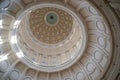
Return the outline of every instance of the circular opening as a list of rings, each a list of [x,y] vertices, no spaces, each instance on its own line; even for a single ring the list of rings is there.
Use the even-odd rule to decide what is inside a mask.
[[[54,19],[54,17],[52,16],[50,16],[50,19]]]
[[[54,12],[50,12],[46,14],[48,15],[45,16],[45,23],[46,21],[48,25],[53,25],[57,24],[58,20],[58,15]]]

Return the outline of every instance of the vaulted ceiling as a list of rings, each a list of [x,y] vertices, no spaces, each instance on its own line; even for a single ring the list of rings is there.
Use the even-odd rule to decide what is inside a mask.
[[[120,80],[120,22],[120,0],[0,0],[0,79],[5,80]]]

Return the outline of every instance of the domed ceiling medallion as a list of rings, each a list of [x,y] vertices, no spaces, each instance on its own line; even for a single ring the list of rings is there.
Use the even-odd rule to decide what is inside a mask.
[[[58,17],[57,13],[53,12],[48,12],[45,17],[45,21],[47,25],[48,23],[48,26],[52,26],[56,25],[58,21]]]

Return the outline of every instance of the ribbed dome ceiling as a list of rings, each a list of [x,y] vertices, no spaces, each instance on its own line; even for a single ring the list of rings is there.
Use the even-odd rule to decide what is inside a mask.
[[[4,80],[99,80],[103,78],[103,80],[108,79],[104,75],[110,72],[111,68],[119,65],[119,54],[116,54],[120,51],[116,47],[118,39],[118,35],[116,30],[116,25],[112,28],[111,15],[113,19],[113,22],[117,21],[114,15],[108,6],[104,6],[105,4],[101,6],[103,0],[7,0],[1,0],[0,11],[0,26],[0,77]],[[108,74],[109,80],[114,80]],[[114,69],[110,75],[114,75]],[[110,13],[108,16],[108,12]],[[110,65],[114,65],[112,67]],[[116,62],[117,64],[113,63]]]
[[[73,25],[73,20],[72,16],[68,13],[60,9],[59,9],[52,7],[46,7],[44,8],[35,10],[31,12],[29,22],[30,28],[33,34],[36,38],[42,42],[49,44],[54,44],[62,41],[71,33]]]
[[[44,4],[38,5],[35,7],[35,10],[33,7],[27,11],[29,12],[27,13],[22,14],[20,18],[19,17],[20,22],[15,27],[16,30],[13,29],[13,32],[16,37],[11,37],[11,39],[16,41],[17,42],[13,45],[12,45],[16,50],[16,48],[19,49],[14,51],[17,53],[17,55],[21,53],[24,60],[22,61],[26,63],[24,64],[30,65],[36,69],[38,70],[50,72],[55,71],[61,70],[67,68],[77,61],[81,56],[82,55],[85,48],[86,39],[85,41],[86,34],[82,23],[79,18],[75,18],[78,16],[75,14],[70,10],[64,7],[57,4],[50,4],[46,3],[48,4]],[[46,19],[49,15],[53,17],[53,19],[58,16],[58,22],[54,24],[48,22],[50,21],[52,21],[52,19],[51,19],[48,21]],[[24,61],[25,59],[27,62],[27,63]],[[56,8],[54,7],[52,6],[56,6]],[[32,66],[31,64],[32,61]]]

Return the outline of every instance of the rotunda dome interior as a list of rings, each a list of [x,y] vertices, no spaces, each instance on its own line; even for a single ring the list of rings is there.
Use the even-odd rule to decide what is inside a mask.
[[[0,0],[0,80],[120,80],[120,41],[119,30],[120,32],[120,1],[118,0]]]

